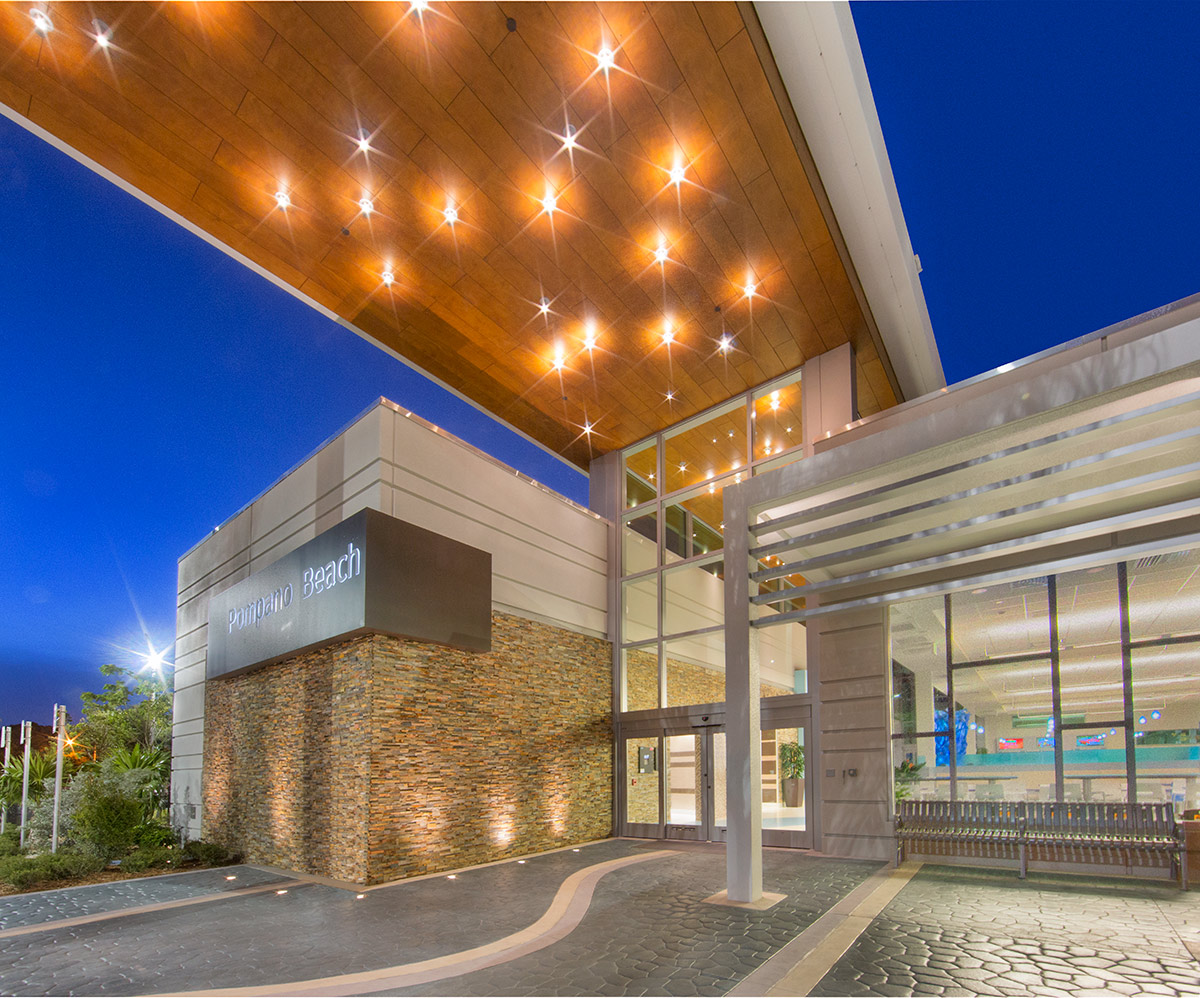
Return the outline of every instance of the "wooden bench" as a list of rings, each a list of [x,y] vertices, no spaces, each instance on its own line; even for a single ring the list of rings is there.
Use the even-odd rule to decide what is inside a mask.
[[[1056,848],[1074,857],[1105,857],[1113,863],[1121,851],[1168,856],[1172,879],[1178,879],[1182,890],[1187,888],[1186,844],[1171,805],[1064,802],[901,801],[896,818],[897,860],[903,860],[905,847],[941,843],[1004,847],[1019,859],[1020,878],[1026,877],[1030,847]]]

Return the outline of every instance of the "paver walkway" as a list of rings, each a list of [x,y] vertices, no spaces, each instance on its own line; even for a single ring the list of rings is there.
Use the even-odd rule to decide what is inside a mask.
[[[921,869],[810,993],[825,996],[890,995],[1200,995],[1200,966],[1192,952],[1200,953],[1200,896],[1151,882],[1031,873],[1023,882],[1011,872],[928,866]]]
[[[1200,896],[1145,882],[1033,875],[1023,883],[1012,873],[930,867],[888,871],[879,863],[839,860],[786,850],[764,850],[764,886],[787,897],[765,912],[705,903],[724,886],[724,847],[618,839],[442,876],[357,892],[247,866],[0,899],[0,993],[13,995],[230,993],[452,995],[663,995],[788,994],[787,986],[819,995],[1049,995],[1200,994]]]

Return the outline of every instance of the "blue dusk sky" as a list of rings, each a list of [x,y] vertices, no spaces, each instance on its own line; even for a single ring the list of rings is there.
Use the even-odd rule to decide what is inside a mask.
[[[50,721],[53,702],[65,702],[77,717],[81,690],[100,688],[99,664],[138,665],[148,648],[172,647],[177,558],[383,394],[576,500],[586,502],[586,479],[9,121],[0,117],[0,370],[4,374],[0,403],[0,722]],[[952,383],[1200,290],[1200,61],[1200,4],[957,3],[854,3],[855,19],[948,381]]]

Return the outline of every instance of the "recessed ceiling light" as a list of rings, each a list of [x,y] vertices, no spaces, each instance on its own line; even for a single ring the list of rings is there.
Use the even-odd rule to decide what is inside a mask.
[[[596,334],[594,321],[589,321],[585,332],[584,343],[585,350],[591,351],[595,348],[596,342]]]
[[[674,332],[670,319],[664,321],[664,328],[662,334],[662,343],[669,346],[674,340]]]
[[[359,200],[358,204],[363,215],[366,216],[370,216],[374,210],[373,201],[368,197],[364,197]]]
[[[681,462],[678,467],[678,468],[681,473],[686,471],[686,462]]]
[[[727,335],[722,335],[719,341],[719,351],[723,354],[727,354],[732,346],[732,339]]]
[[[96,44],[102,49],[106,49],[110,46],[112,38],[112,30],[107,23],[99,19],[93,19],[92,24],[95,34]]]
[[[389,269],[385,269],[382,274],[382,281],[385,287],[391,287],[394,281],[394,273]]]
[[[669,258],[669,249],[664,245],[660,245],[655,251],[655,261],[659,264],[664,264]]]
[[[545,297],[541,297],[539,304],[539,314],[545,315],[549,313],[551,303],[549,299]]]
[[[547,193],[541,202],[544,212],[551,214],[557,209],[557,199],[553,194]]]
[[[583,430],[584,434],[590,436],[592,429],[593,424],[585,421],[585,423],[583,426]]]
[[[41,8],[34,8],[30,10],[29,15],[33,22],[35,31],[44,36],[53,30],[53,23],[47,11]]]
[[[359,151],[365,154],[371,151],[370,136],[366,129],[360,129],[357,141],[357,147]]]
[[[670,402],[674,400],[675,396],[673,389],[672,390],[668,390],[665,394],[666,401]]]
[[[290,197],[286,191],[281,189],[276,192],[274,196],[278,207],[286,211],[291,205]]]
[[[756,285],[753,283],[747,283],[743,289],[744,296],[747,298],[751,298],[755,296],[756,292]]]
[[[428,0],[411,0],[410,5],[410,12],[416,13],[419,16],[428,11],[430,5]]]
[[[444,218],[446,223],[452,226],[458,221],[458,213],[456,207],[451,204],[446,207],[443,212]]]
[[[606,46],[600,49],[597,55],[598,68],[606,73],[615,67],[615,55],[611,49]]]
[[[557,344],[555,347],[553,366],[553,370],[561,372],[565,365],[565,352],[561,344]]]
[[[565,128],[565,132],[561,137],[563,150],[569,152],[574,151],[578,146],[577,137],[577,131],[574,125],[568,123]]]
[[[677,163],[669,172],[671,183],[678,187],[683,183],[686,178],[686,167]]]

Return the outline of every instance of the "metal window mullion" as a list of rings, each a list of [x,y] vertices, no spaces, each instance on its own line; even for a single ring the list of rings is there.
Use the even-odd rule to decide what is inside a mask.
[[[1129,605],[1127,563],[1123,561],[1117,564],[1118,605],[1121,640],[1122,674],[1124,717],[1125,755],[1127,782],[1127,802],[1137,803],[1136,762],[1132,670],[1132,648]]]
[[[948,702],[947,715],[947,732],[949,743],[949,759],[948,763],[951,801],[957,801],[957,714],[954,695],[952,662],[953,654],[953,637],[951,596],[948,592],[944,597],[944,613],[946,682]],[[935,740],[935,766],[936,764],[936,738]]]
[[[664,644],[662,638],[665,606],[664,597],[665,580],[663,576],[663,567],[665,556],[665,541],[666,529],[665,514],[666,506],[661,493],[666,481],[665,472],[665,435],[660,432],[656,437],[656,463],[660,494],[657,506],[656,622],[658,678],[658,705],[660,709],[666,706],[666,665]],[[664,744],[660,737],[660,771],[662,770],[663,748]],[[665,812],[660,815],[660,826],[665,819]],[[665,775],[660,777],[660,782],[665,782]]]
[[[1060,659],[1058,611],[1057,596],[1057,576],[1048,574],[1047,582],[1050,652],[1052,707],[1054,730],[1054,758],[1056,789],[1056,800],[1061,803],[1064,799],[1064,761],[1063,752]]]

